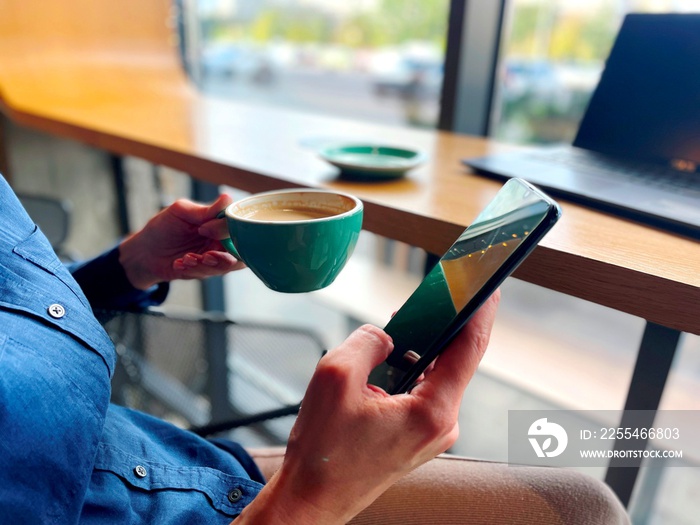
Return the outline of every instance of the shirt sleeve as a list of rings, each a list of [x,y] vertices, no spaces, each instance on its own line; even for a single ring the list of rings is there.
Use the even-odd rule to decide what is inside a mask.
[[[19,230],[17,237],[4,244],[0,242],[0,387],[0,491],[1,523],[77,523],[89,485],[110,395],[110,377],[114,369],[116,355],[110,339],[95,318],[84,295],[53,252],[47,240],[29,221],[17,221],[12,213],[8,213],[7,228],[0,227],[3,239]]]
[[[140,290],[133,287],[129,281],[123,268],[119,261],[119,245],[99,256],[87,261],[69,265],[68,268],[88,299],[93,309],[135,311],[141,311],[151,306],[160,305],[166,299],[169,289],[169,284],[164,282],[145,290]]]

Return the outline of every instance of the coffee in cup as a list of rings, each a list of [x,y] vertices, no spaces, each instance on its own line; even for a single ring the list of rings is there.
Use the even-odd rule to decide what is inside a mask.
[[[227,250],[245,263],[264,284],[273,290],[290,293],[306,292],[321,289],[332,283],[340,272],[353,252],[362,226],[363,203],[352,195],[321,189],[288,189],[257,194],[247,197],[228,206],[224,212],[230,237],[222,241]]]

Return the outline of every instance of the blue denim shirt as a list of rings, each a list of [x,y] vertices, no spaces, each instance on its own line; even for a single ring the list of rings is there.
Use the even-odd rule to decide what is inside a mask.
[[[115,350],[106,333],[93,316],[87,296],[53,252],[46,238],[27,216],[4,179],[0,175],[0,523],[24,524],[117,523],[228,523],[260,492],[262,480],[247,456],[234,444],[210,442],[155,418],[125,408],[110,405],[110,380],[115,364]],[[92,279],[101,289],[93,292],[109,305],[107,289],[113,288],[115,303],[145,304],[148,297],[117,282],[121,279]],[[81,268],[85,276],[94,276],[116,264],[116,252]]]

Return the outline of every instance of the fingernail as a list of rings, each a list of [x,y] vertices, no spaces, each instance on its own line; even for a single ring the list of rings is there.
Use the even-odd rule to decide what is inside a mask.
[[[217,266],[218,264],[218,259],[213,256],[209,254],[205,254],[202,259],[202,263],[205,265],[210,266]]]
[[[183,264],[189,267],[192,267],[197,266],[198,262],[197,259],[190,255],[186,255],[183,259]]]

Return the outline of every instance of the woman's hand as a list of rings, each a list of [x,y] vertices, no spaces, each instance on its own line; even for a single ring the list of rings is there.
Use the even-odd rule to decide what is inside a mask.
[[[387,358],[393,347],[390,337],[377,327],[364,326],[352,334],[345,342],[321,359],[307,390],[299,416],[291,433],[283,466],[234,523],[322,524],[327,525],[345,523],[366,507],[399,478],[453,445],[458,435],[458,414],[464,390],[474,374],[487,346],[493,324],[499,298],[498,291],[474,316],[425,374],[423,380],[408,393],[393,396],[367,383],[369,372]]]
[[[233,201],[228,195],[221,195],[212,205],[205,205],[182,199],[177,201],[157,214],[138,232],[125,239],[120,245],[120,261],[131,284],[136,288],[145,290],[157,283],[179,279],[200,279],[224,274],[245,266],[225,250],[219,240],[225,238],[228,234],[225,220],[216,219],[217,214]]]

